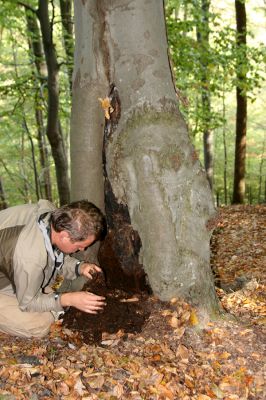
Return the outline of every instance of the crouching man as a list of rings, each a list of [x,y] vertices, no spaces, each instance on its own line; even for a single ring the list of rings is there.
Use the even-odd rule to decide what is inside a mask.
[[[72,306],[86,313],[95,314],[105,306],[105,298],[85,291],[76,291],[72,287],[71,282],[75,282],[80,275],[91,280],[93,273],[102,271],[98,265],[85,262],[81,262],[73,256],[75,252],[84,250],[98,240],[104,237],[106,229],[105,218],[100,210],[93,204],[85,200],[79,201],[57,208],[47,200],[41,200],[36,204],[30,204],[11,207],[0,212],[0,331],[22,337],[42,337],[46,335],[59,312],[63,312],[65,307]],[[61,274],[68,283],[63,291],[55,289],[56,277]]]

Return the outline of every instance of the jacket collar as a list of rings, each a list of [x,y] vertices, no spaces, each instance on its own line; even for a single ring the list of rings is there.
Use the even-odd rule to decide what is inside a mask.
[[[51,242],[51,235],[50,216],[50,212],[46,212],[39,217],[38,222],[39,227],[43,235],[46,249],[51,258],[55,263],[56,268],[60,268],[63,264],[64,258],[64,254],[58,248],[54,249]]]

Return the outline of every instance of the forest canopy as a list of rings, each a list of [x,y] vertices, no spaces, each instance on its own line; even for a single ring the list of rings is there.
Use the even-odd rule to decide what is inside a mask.
[[[265,170],[266,132],[263,106],[265,102],[265,4],[263,0],[245,1],[247,19],[246,44],[236,47],[236,16],[233,3],[225,0],[219,2],[176,0],[166,0],[165,13],[168,37],[169,52],[177,94],[177,102],[189,127],[189,133],[207,173],[217,205],[231,204],[233,195],[236,124],[236,87],[247,97],[247,142],[245,166],[245,202],[253,204],[265,202],[266,191]],[[72,0],[49,1],[48,14],[38,6],[38,0],[19,1],[10,0],[1,2],[0,8],[1,30],[0,81],[1,102],[0,121],[0,193],[2,207],[27,202],[33,202],[42,197],[47,198],[57,203],[66,202],[70,196],[70,171],[69,140],[74,39]],[[56,138],[49,136],[51,125]],[[206,145],[209,159],[206,168]],[[56,147],[59,142],[63,147]]]

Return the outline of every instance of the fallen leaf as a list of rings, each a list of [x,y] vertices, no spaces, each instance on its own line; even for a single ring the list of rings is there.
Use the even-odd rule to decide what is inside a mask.
[[[178,327],[178,321],[177,317],[173,316],[170,320],[169,323],[171,327],[176,328]]]
[[[195,326],[199,324],[199,321],[195,310],[192,310],[189,318],[189,321],[192,326]]]

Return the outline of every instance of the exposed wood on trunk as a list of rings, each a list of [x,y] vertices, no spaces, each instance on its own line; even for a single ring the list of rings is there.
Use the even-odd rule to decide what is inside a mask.
[[[110,117],[105,119],[105,123],[103,147],[103,162],[105,201],[105,208],[107,217],[108,233],[100,249],[98,257],[101,265],[104,269],[106,276],[107,285],[126,290],[135,290],[139,291],[148,289],[143,268],[139,261],[139,254],[141,247],[141,240],[137,232],[132,227],[129,213],[128,206],[118,202],[113,192],[112,186],[109,180],[106,165],[106,150],[109,142],[115,133],[121,114],[121,104],[117,88],[112,83],[109,98],[111,107],[107,112]]]

